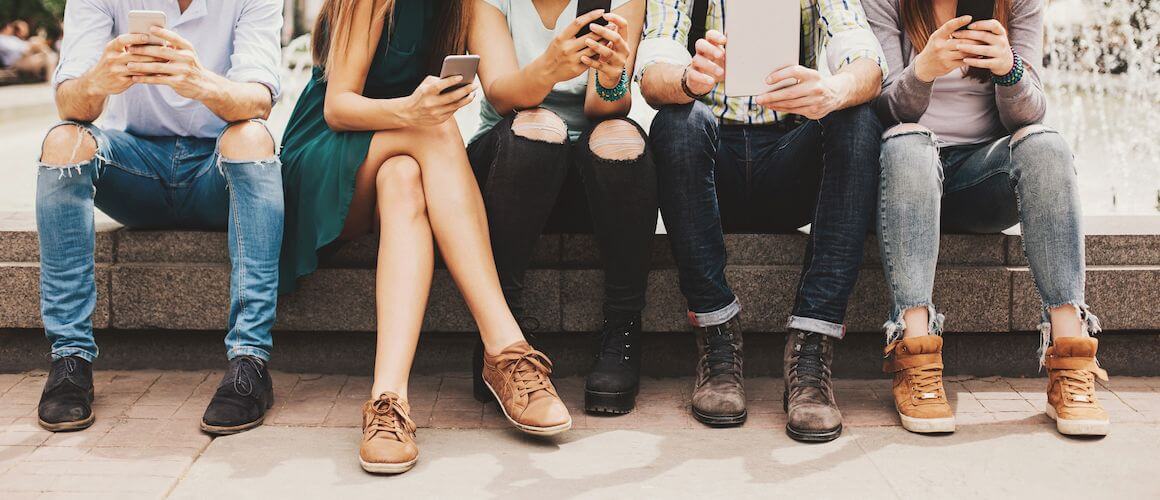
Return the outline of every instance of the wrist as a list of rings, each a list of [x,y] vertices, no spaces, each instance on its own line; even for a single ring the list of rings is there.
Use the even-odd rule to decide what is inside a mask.
[[[914,74],[917,79],[924,83],[932,83],[937,77],[937,75],[933,75],[929,70],[922,53],[921,53],[915,58],[913,69]]]

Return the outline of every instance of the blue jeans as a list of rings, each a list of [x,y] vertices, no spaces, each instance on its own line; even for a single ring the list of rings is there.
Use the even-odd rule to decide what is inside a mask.
[[[793,125],[720,125],[705,103],[695,102],[684,105],[665,106],[654,118],[649,138],[657,167],[660,207],[678,267],[681,290],[688,304],[690,321],[696,326],[711,326],[727,322],[740,311],[740,303],[725,279],[726,252],[723,232],[785,232],[812,223],[803,270],[787,327],[842,338],[846,308],[861,266],[865,238],[871,226],[876,193],[881,124],[867,105],[837,111],[820,120]]]
[[[278,275],[277,270],[283,227],[283,196],[279,158],[275,157],[259,161],[232,161],[221,157],[214,139],[138,136],[122,131],[102,130],[88,123],[71,123],[86,129],[97,142],[96,158],[62,167],[39,163],[36,209],[41,256],[41,309],[47,337],[52,343],[52,357],[78,356],[92,362],[98,354],[90,322],[97,296],[94,278],[94,205],[126,227],[150,229],[175,228],[213,230],[228,229],[231,264],[231,301],[228,333],[225,340],[228,356],[250,355],[268,360],[272,344],[271,329],[275,320]]]
[[[1043,328],[1049,328],[1048,309],[1066,305],[1076,306],[1091,332],[1098,330],[1098,321],[1089,312],[1084,300],[1085,275],[1084,238],[1081,226],[1081,209],[1073,158],[1066,141],[1054,131],[1041,126],[1031,126],[1016,134],[983,144],[940,147],[934,134],[923,128],[909,125],[888,130],[881,151],[881,173],[878,230],[882,261],[894,301],[886,327],[888,341],[903,334],[902,312],[915,307],[928,307],[931,332],[940,333],[943,318],[933,306],[932,295],[941,231],[957,233],[997,233],[1017,223],[1022,223],[1023,245],[1034,281],[1043,302]]]

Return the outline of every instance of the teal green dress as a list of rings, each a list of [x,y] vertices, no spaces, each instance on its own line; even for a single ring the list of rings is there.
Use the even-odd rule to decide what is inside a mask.
[[[335,241],[342,230],[354,192],[356,172],[366,159],[374,131],[336,132],[325,123],[323,109],[327,85],[321,68],[314,67],[312,78],[301,95],[291,115],[284,136],[281,156],[285,197],[285,227],[280,264],[280,293],[288,293],[295,289],[297,279],[314,271],[318,265],[318,250]],[[394,8],[393,31],[389,37],[385,26],[367,75],[363,96],[384,99],[410,95],[426,76],[435,15],[435,2],[420,0],[398,0]]]

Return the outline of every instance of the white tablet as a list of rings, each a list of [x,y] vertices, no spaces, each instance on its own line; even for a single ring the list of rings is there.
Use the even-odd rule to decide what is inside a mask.
[[[726,61],[725,92],[728,97],[738,97],[759,95],[773,90],[778,85],[767,85],[764,80],[771,73],[782,68],[799,63],[801,32],[801,0],[726,0],[724,8],[726,43]]]

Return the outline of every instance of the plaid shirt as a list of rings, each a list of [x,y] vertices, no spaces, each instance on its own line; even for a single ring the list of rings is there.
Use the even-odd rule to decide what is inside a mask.
[[[882,70],[884,80],[888,70],[881,48],[871,29],[859,0],[800,0],[802,25],[801,34],[802,58],[800,62],[803,66],[818,69],[817,60],[824,46],[829,70],[834,73],[851,62],[861,58],[873,59]],[[638,50],[635,75],[638,82],[650,65],[661,62],[684,66],[692,62],[687,47],[693,4],[693,0],[648,0],[643,38]],[[770,124],[794,117],[757,106],[752,97],[727,98],[724,94],[724,84],[719,84],[702,99],[723,122],[745,124]],[[706,30],[724,31],[722,0],[709,0],[706,22]]]

